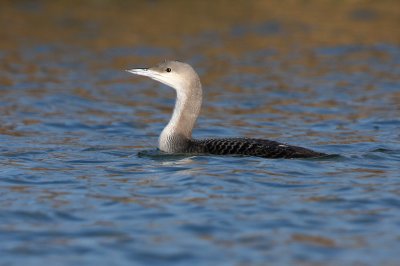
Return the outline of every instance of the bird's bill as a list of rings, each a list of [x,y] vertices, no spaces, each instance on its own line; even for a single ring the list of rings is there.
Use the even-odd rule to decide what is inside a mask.
[[[136,68],[134,69],[126,70],[127,72],[138,75],[145,76],[150,76],[151,74],[151,70],[150,72],[148,68]]]
[[[154,70],[146,68],[135,68],[137,69],[125,70],[128,72],[137,75],[145,76],[169,86],[174,87],[175,87],[174,84],[171,83],[170,78],[165,76],[164,74]]]
[[[165,83],[164,80],[163,75],[157,71],[147,68],[134,68],[136,69],[126,70],[126,71],[133,74],[138,75],[145,76],[158,81]]]

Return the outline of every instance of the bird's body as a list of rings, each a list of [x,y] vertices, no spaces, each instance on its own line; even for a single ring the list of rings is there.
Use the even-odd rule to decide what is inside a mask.
[[[128,70],[128,72],[135,74],[149,77],[175,89],[177,93],[177,98],[174,110],[171,119],[160,135],[159,142],[159,149],[165,152],[172,153],[208,154],[225,155],[245,155],[269,158],[307,158],[320,157],[326,155],[322,153],[313,151],[305,148],[284,144],[274,141],[262,139],[240,138],[226,138],[197,140],[192,138],[192,131],[201,108],[202,98],[202,89],[199,77],[190,65],[176,61],[168,61],[151,68],[145,68]]]
[[[274,141],[262,139],[246,138],[222,138],[219,139],[191,140],[188,148],[188,152],[193,153],[201,153],[223,155],[245,155],[269,158],[310,158],[323,156],[324,154],[315,152],[311,150],[296,146],[287,145]]]

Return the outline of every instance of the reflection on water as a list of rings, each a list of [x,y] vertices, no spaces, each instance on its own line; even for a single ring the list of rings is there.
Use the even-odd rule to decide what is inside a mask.
[[[398,251],[400,135],[400,50],[397,24],[400,14],[393,1],[363,3],[356,1],[327,2],[319,1],[292,1],[283,6],[277,1],[232,2],[216,1],[211,9],[208,1],[162,2],[89,1],[77,7],[66,1],[3,1],[0,6],[1,29],[0,66],[0,265],[42,265],[44,261],[57,265],[85,264],[92,265],[264,265],[266,261],[283,265],[396,265]],[[214,136],[242,136],[274,139],[338,155],[318,160],[271,160],[249,157],[166,155],[156,149],[158,135],[170,117],[175,95],[173,90],[146,79],[133,79],[124,69],[150,65],[167,58],[175,58],[190,62],[200,74],[204,88],[204,105],[194,135],[199,138]]]

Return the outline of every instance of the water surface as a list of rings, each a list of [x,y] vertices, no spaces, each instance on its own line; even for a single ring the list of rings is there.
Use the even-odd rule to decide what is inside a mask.
[[[214,24],[212,18],[200,26],[187,25],[173,37],[165,32],[166,43],[161,44],[151,29],[142,40],[127,41],[126,35],[143,32],[139,19],[121,9],[112,22],[135,20],[132,30],[109,31],[102,19],[112,17],[113,3],[96,4],[84,24],[79,9],[68,15],[48,18],[55,26],[38,27],[36,38],[29,33],[17,35],[25,21],[15,25],[15,34],[4,28],[1,33],[9,39],[1,45],[0,103],[0,265],[42,265],[44,261],[53,265],[262,265],[269,263],[276,265],[397,265],[400,246],[400,174],[400,46],[381,31],[372,39],[358,23],[365,23],[373,28],[375,22],[393,25],[390,15],[381,16],[387,5],[361,7],[343,5],[348,15],[341,39],[328,39],[338,32],[321,22],[327,39],[306,15],[296,17],[299,23],[258,15],[259,6],[253,4],[254,19],[243,23],[238,6],[226,13],[223,22]],[[150,80],[133,76],[122,70],[152,64],[167,58],[176,58],[191,63],[201,76],[204,88],[204,104],[194,136],[198,138],[221,136],[242,136],[272,139],[339,155],[323,159],[275,160],[252,157],[162,155],[156,149],[158,135],[169,120],[175,97],[173,90]],[[18,2],[2,6],[9,12],[25,12],[32,25],[41,25],[40,14],[61,14],[67,4],[59,5],[43,2],[34,5]],[[142,4],[134,8],[157,13],[164,4]],[[303,38],[304,42],[292,42],[286,38]],[[358,31],[364,38],[351,37]],[[184,4],[177,3],[176,8],[185,8]],[[340,18],[334,11],[331,19]],[[54,41],[56,36],[65,41]]]

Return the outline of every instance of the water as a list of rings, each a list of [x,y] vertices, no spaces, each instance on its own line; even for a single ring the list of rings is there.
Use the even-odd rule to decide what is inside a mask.
[[[400,248],[400,173],[400,46],[390,41],[342,44],[332,41],[324,45],[280,47],[276,44],[259,47],[259,40],[286,42],[285,35],[293,31],[307,33],[317,31],[305,22],[293,29],[279,20],[265,20],[260,22],[231,24],[223,35],[216,29],[208,29],[181,37],[180,49],[171,48],[170,43],[162,45],[155,40],[151,45],[140,42],[130,45],[118,38],[114,43],[99,47],[88,41],[89,37],[78,30],[76,41],[56,42],[52,36],[64,37],[61,33],[41,33],[42,28],[35,29],[49,40],[36,41],[26,33],[29,42],[13,46],[6,42],[1,45],[0,96],[0,265],[71,265],[264,265],[268,263],[276,265],[397,265]],[[202,111],[194,135],[198,138],[221,136],[241,136],[267,138],[338,155],[322,159],[274,160],[251,157],[165,155],[156,150],[158,135],[169,119],[174,101],[174,90],[149,80],[133,76],[122,70],[148,65],[178,54],[198,70],[203,82],[205,98]],[[53,10],[50,3],[29,4],[23,2],[10,6],[10,10],[30,13]],[[349,19],[372,20],[382,18],[369,9],[351,10]],[[103,37],[94,33],[101,28],[95,20],[86,24],[96,44]],[[75,20],[60,17],[57,28],[76,29]],[[119,11],[121,21],[130,15]],[[107,8],[95,11],[106,16]]]

